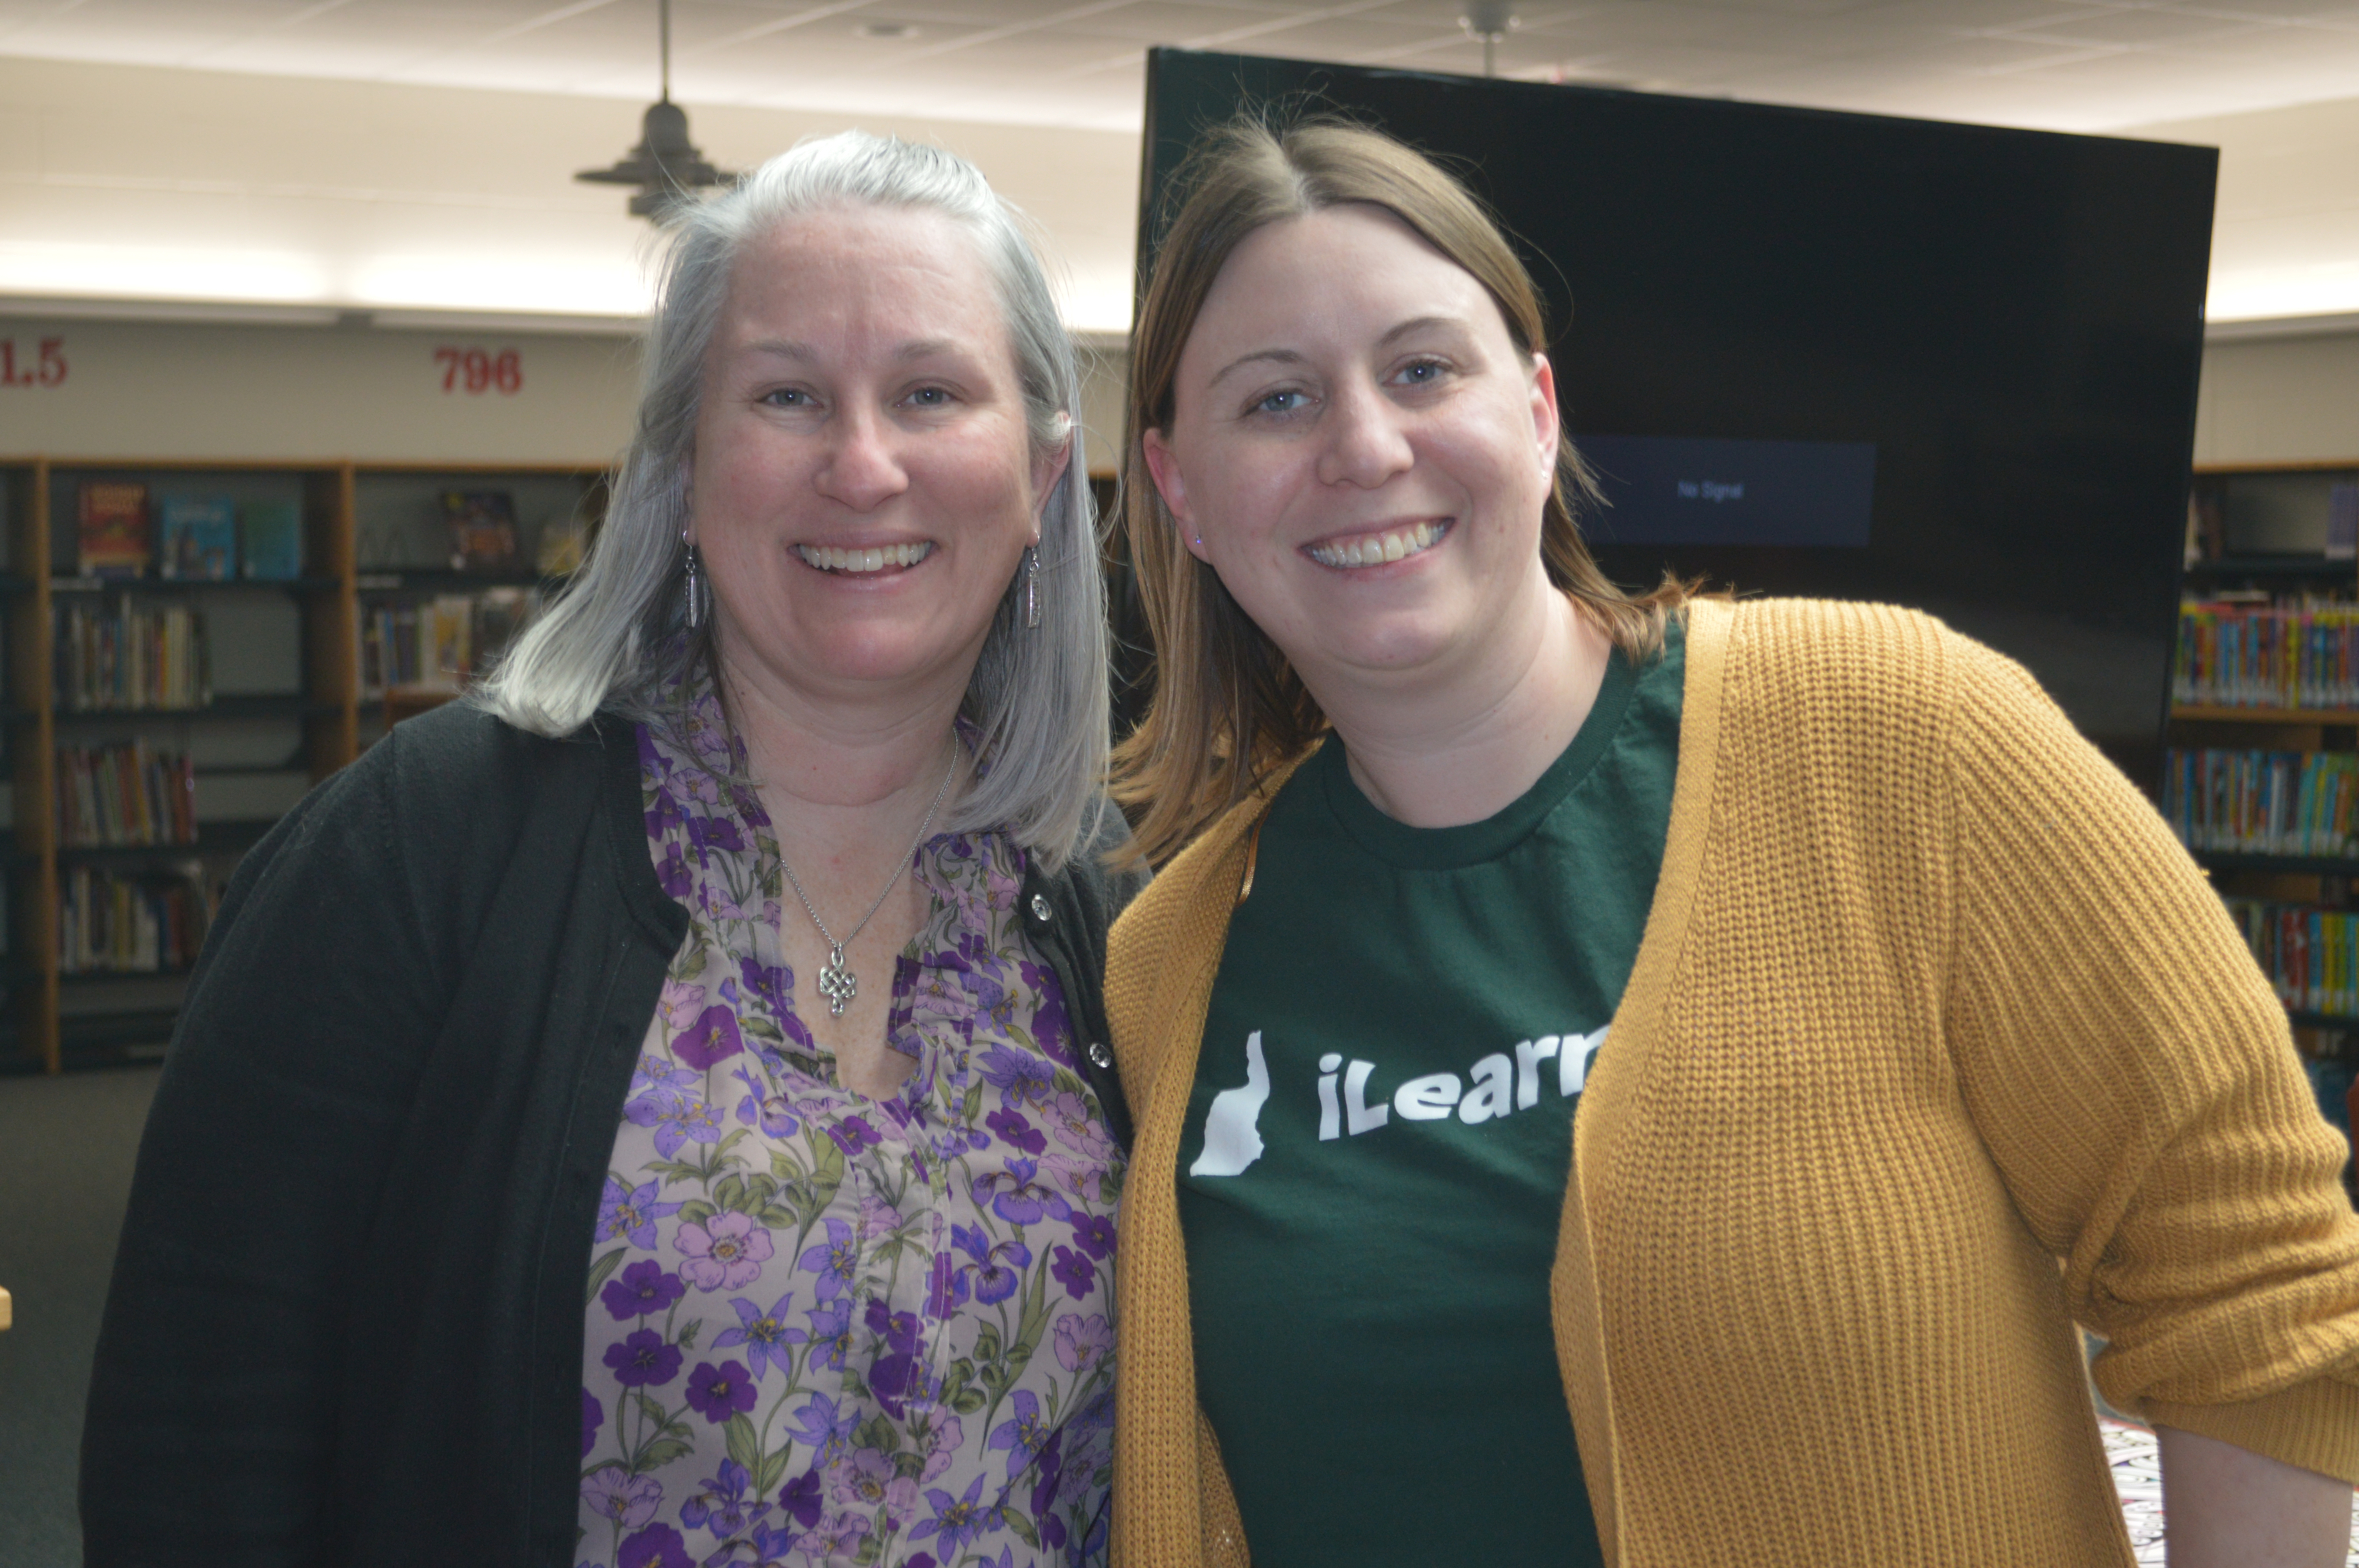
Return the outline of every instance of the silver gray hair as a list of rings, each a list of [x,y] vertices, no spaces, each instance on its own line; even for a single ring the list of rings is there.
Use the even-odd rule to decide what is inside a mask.
[[[647,339],[636,429],[612,481],[612,505],[583,566],[546,613],[525,632],[479,689],[475,700],[513,725],[545,736],[571,735],[601,709],[669,729],[701,666],[712,669],[711,622],[696,634],[686,630],[683,595],[690,471],[705,367],[736,259],[748,243],[808,212],[851,204],[939,211],[973,232],[1006,317],[1036,457],[1071,439],[1071,457],[1041,514],[1038,628],[1025,628],[1023,571],[1009,581],[970,680],[962,712],[981,732],[976,756],[988,766],[945,826],[948,830],[1006,830],[1047,871],[1060,869],[1095,823],[1107,756],[1109,650],[1102,576],[1082,448],[1076,354],[1021,218],[969,163],[943,150],[854,131],[799,143],[716,199],[690,206],[676,219]]]

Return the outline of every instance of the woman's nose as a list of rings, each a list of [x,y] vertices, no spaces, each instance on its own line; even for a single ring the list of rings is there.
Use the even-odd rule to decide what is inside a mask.
[[[889,426],[875,413],[856,406],[845,408],[828,423],[826,452],[816,480],[821,493],[857,512],[869,512],[908,489],[908,479],[893,449]]]
[[[1326,483],[1348,483],[1362,489],[1374,489],[1414,465],[1414,453],[1404,428],[1404,413],[1374,386],[1344,386],[1332,395],[1322,435],[1325,444],[1320,461],[1320,478]]]

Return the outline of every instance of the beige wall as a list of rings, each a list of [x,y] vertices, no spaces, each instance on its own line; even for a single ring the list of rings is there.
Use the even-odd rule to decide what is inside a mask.
[[[620,451],[630,427],[638,358],[636,341],[621,335],[395,330],[379,328],[0,318],[0,345],[9,346],[18,380],[36,373],[42,341],[58,339],[67,371],[57,385],[0,385],[0,456],[199,460],[231,459],[605,465]],[[1121,427],[1121,352],[1086,353],[1082,421],[1092,469],[1109,470]],[[523,377],[516,392],[444,390],[443,348],[517,353]]]
[[[2206,348],[2199,405],[2195,461],[2210,464],[2359,460],[2359,332],[2332,335],[2213,342]]]

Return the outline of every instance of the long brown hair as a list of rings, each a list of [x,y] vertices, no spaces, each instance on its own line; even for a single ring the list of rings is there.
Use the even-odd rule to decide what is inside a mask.
[[[1516,348],[1528,359],[1548,342],[1538,293],[1503,233],[1478,200],[1430,158],[1377,131],[1332,119],[1310,119],[1277,132],[1247,116],[1213,131],[1190,155],[1179,178],[1187,197],[1163,240],[1132,341],[1123,486],[1126,538],[1156,654],[1153,695],[1140,725],[1114,752],[1113,795],[1133,813],[1136,851],[1158,865],[1325,730],[1324,715],[1283,654],[1243,611],[1210,567],[1191,555],[1144,465],[1142,434],[1171,428],[1179,361],[1207,296],[1235,247],[1262,226],[1349,202],[1386,210],[1480,282],[1492,297]],[[1541,552],[1549,580],[1634,659],[1659,649],[1666,618],[1689,591],[1670,579],[1644,598],[1628,595],[1603,576],[1579,535],[1575,508],[1598,502],[1596,484],[1568,437],[1560,440],[1554,485],[1543,509]]]

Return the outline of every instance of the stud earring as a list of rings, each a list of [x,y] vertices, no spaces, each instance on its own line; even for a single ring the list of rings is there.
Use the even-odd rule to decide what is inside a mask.
[[[1027,630],[1037,628],[1039,623],[1039,615],[1038,597],[1038,579],[1039,563],[1037,546],[1027,546],[1025,554],[1024,565],[1025,578],[1025,625]]]

